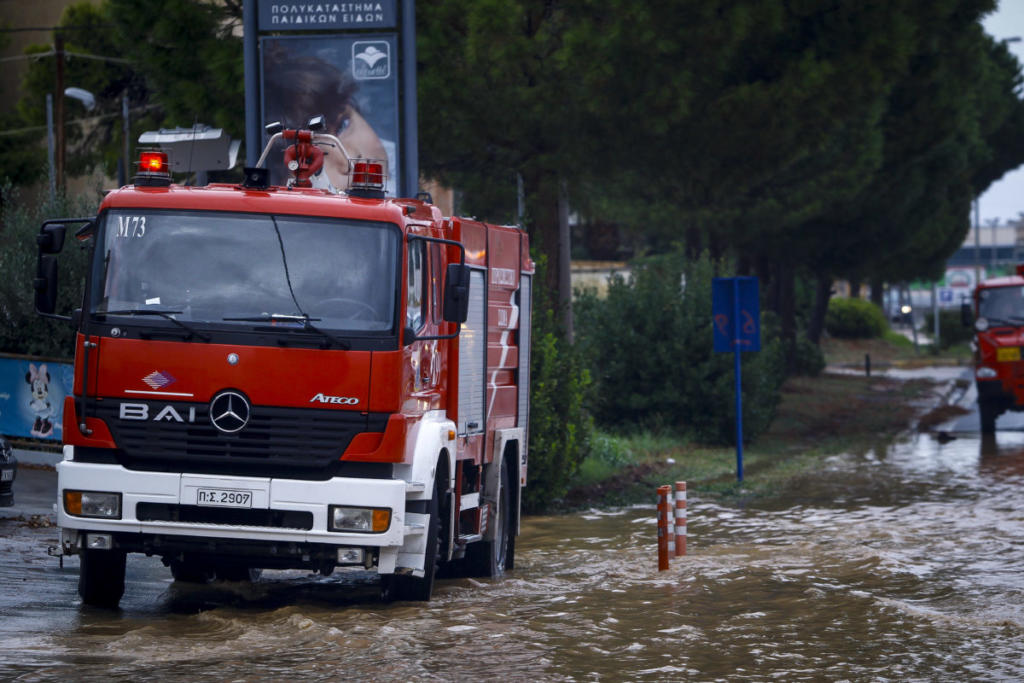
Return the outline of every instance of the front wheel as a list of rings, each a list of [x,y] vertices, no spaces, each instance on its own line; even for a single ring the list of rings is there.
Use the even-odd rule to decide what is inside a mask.
[[[426,532],[426,545],[424,561],[424,577],[416,577],[409,575],[386,575],[382,577],[382,597],[386,600],[430,601],[435,578],[440,562],[440,549],[442,545],[442,526],[440,519],[439,493],[435,491],[434,495],[428,505],[429,517]]]
[[[991,401],[979,401],[978,405],[979,409],[980,431],[984,434],[990,434],[996,432],[996,421],[998,414],[996,406]]]
[[[84,550],[79,558],[81,563],[78,590],[84,604],[108,608],[116,608],[124,592],[125,586],[126,552],[117,550]]]

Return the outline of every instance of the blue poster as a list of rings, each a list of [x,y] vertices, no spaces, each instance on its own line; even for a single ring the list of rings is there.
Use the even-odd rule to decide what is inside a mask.
[[[0,357],[0,433],[7,436],[57,441],[62,440],[62,422],[64,397],[73,393],[73,364],[46,360]]]

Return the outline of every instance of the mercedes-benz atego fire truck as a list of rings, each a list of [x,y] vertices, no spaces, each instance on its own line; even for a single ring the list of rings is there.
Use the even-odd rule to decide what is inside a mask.
[[[975,331],[973,345],[980,426],[981,433],[995,433],[997,417],[1006,411],[1024,411],[1024,359],[1020,353],[1024,342],[1024,265],[1020,265],[1013,275],[993,278],[980,282],[973,293],[973,301],[961,304],[964,325],[974,325]]]
[[[272,136],[259,162],[240,183],[190,187],[172,184],[166,153],[143,152],[135,184],[107,193],[95,217],[45,221],[38,235],[37,311],[56,318],[58,259],[66,237],[87,247],[91,258],[81,307],[66,319],[76,327],[74,388],[63,407],[64,452],[58,469],[59,554],[80,557],[79,593],[85,604],[116,607],[124,591],[127,553],[160,557],[178,581],[251,580],[261,569],[308,569],[327,575],[337,567],[360,567],[380,573],[385,598],[429,600],[439,567],[451,562],[468,575],[496,577],[513,565],[522,487],[526,484],[531,290],[534,271],[525,234],[519,229],[446,216],[428,200],[385,198],[386,161],[348,159],[351,187],[344,193],[312,187],[325,154],[345,154],[343,145],[315,119],[304,130],[267,126]],[[287,186],[270,186],[264,161],[277,142],[286,143]]]

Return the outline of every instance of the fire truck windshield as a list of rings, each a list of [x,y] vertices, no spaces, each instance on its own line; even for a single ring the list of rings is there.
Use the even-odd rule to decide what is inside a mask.
[[[368,333],[390,332],[394,328],[399,242],[398,228],[387,224],[300,216],[276,216],[219,212],[109,210],[99,225],[92,269],[90,311],[94,314],[125,315],[145,311],[164,312],[195,327],[207,322],[217,326],[250,327],[259,320],[283,328],[315,328]],[[147,323],[165,316],[158,313],[146,317]]]
[[[979,316],[993,321],[1019,323],[1024,320],[1024,288],[1017,286],[985,288],[979,291]]]

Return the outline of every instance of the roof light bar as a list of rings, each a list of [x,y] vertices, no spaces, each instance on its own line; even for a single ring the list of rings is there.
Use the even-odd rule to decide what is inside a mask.
[[[149,186],[168,186],[171,182],[168,153],[160,151],[141,151],[138,166],[138,172],[134,180],[136,185]]]
[[[385,161],[370,159],[354,159],[351,164],[349,190],[351,194],[359,194],[363,196],[377,196],[378,192],[382,196],[385,189],[387,176],[385,171],[386,165]]]

